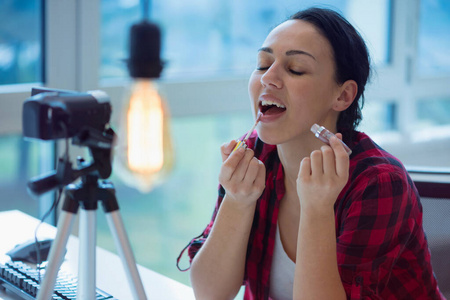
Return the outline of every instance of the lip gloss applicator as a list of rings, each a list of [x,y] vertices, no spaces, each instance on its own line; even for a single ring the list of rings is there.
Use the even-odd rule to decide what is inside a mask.
[[[256,127],[260,120],[263,115],[263,113],[262,112],[258,112],[256,120],[253,126],[252,127],[248,132],[246,136],[245,136],[243,140],[238,141],[238,142],[232,152],[233,152],[239,148],[242,147],[246,147],[246,142],[250,135]]]
[[[323,126],[319,126],[318,124],[314,124],[311,128],[311,130],[319,140],[320,140],[328,145],[330,145],[330,141],[331,137],[335,136],[333,133],[328,130]],[[351,150],[342,140],[338,139],[341,142],[345,149],[349,156],[352,152]]]

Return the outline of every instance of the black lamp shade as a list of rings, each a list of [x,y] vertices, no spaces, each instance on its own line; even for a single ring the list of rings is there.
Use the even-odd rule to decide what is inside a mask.
[[[160,58],[161,38],[161,34],[157,25],[144,20],[142,22],[135,24],[131,27],[129,44],[130,54],[128,61],[128,67],[131,78],[155,78],[159,77],[163,67],[163,64]]]

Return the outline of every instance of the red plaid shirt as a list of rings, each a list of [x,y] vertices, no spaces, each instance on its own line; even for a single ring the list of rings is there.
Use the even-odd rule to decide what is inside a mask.
[[[431,267],[429,250],[422,225],[422,209],[416,189],[402,164],[394,157],[379,147],[366,134],[354,132],[354,142],[348,141],[353,152],[350,159],[349,181],[338,197],[335,206],[335,217],[338,267],[348,299],[445,299],[440,292]],[[244,299],[269,299],[269,281],[280,200],[285,194],[283,169],[275,146],[264,144],[254,132],[246,144],[255,151],[255,156],[266,165],[266,188],[258,201],[248,245],[244,283],[246,287]],[[224,189],[219,185],[219,195],[212,219],[200,237],[193,239],[188,246],[188,251],[191,261],[208,236],[225,193]]]

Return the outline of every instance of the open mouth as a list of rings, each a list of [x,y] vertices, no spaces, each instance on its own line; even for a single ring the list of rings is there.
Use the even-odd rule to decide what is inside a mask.
[[[284,105],[270,101],[264,100],[260,102],[259,108],[261,112],[265,115],[270,115],[279,114],[285,111],[286,109],[286,107]]]

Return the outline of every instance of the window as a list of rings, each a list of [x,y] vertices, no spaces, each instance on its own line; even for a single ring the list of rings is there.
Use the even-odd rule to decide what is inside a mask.
[[[29,178],[38,175],[38,158],[39,150],[36,146],[38,145],[24,141],[21,136],[13,135],[9,135],[0,137],[0,165],[2,166],[0,174],[0,189],[2,196],[0,202],[3,210],[17,209],[37,217],[38,207],[38,201],[30,197],[27,193],[26,188],[26,184]]]
[[[417,108],[417,118],[418,122],[416,125],[416,129],[420,129],[445,125],[450,126],[450,118],[448,114],[450,111],[450,97],[445,98],[435,98],[419,99],[416,104]]]
[[[389,56],[389,33],[390,1],[386,0],[378,1],[356,0],[303,1],[299,3],[291,0],[271,1],[220,1],[197,0],[186,2],[174,0],[150,1],[153,5],[150,10],[151,20],[160,26],[163,34],[162,47],[162,58],[168,61],[163,74],[166,78],[220,77],[236,75],[247,76],[254,68],[256,51],[262,43],[270,29],[284,20],[299,9],[318,4],[322,6],[339,10],[360,27],[364,36],[369,42],[376,63],[380,64],[387,63]],[[123,61],[129,53],[127,48],[129,28],[133,23],[139,22],[142,18],[138,1],[130,1],[119,0],[109,1],[103,0],[102,5],[102,49],[101,78],[127,77],[126,67]]]
[[[450,99],[448,85],[450,78],[450,59],[447,53],[450,46],[450,9],[450,2],[443,0],[422,0],[420,3],[420,12],[417,44],[416,83],[423,89],[429,89],[429,91],[424,93],[418,93],[414,100],[415,116],[416,121],[414,128],[418,133],[419,140],[428,141],[433,138],[446,139],[450,136],[450,117],[448,113],[450,110]]]
[[[447,54],[447,49],[450,49],[450,2],[445,0],[422,0],[420,3],[420,22],[418,42],[418,58],[417,69],[419,76],[423,77],[450,76],[450,58]]]
[[[26,185],[29,178],[38,175],[40,149],[38,144],[24,141],[21,135],[11,130],[13,119],[20,119],[19,110],[13,105],[18,97],[7,93],[1,95],[2,85],[24,84],[43,81],[42,56],[42,30],[41,26],[42,20],[42,10],[41,1],[35,0],[18,0],[16,1],[1,1],[0,6],[0,18],[1,22],[0,29],[0,112],[2,110],[0,132],[4,134],[0,136],[0,190],[1,195],[0,204],[3,210],[14,209],[19,209],[29,214],[37,217],[39,212],[39,201],[31,197],[26,190]]]
[[[2,21],[0,28],[0,85],[36,82],[43,82],[42,55],[42,30],[41,26],[42,20],[41,16],[42,12],[41,1],[35,0],[9,0],[0,2],[0,18]]]
[[[366,0],[354,0],[352,1],[347,1],[347,12],[346,16],[350,22],[356,26],[365,40],[371,56],[372,62],[376,67],[387,65],[390,61],[391,19],[391,1],[387,0],[374,1]]]

